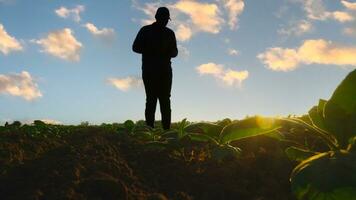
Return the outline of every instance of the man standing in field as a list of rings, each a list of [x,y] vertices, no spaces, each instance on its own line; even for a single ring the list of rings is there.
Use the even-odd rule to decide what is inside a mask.
[[[170,97],[172,82],[172,77],[171,58],[176,57],[178,53],[175,35],[173,31],[166,27],[167,24],[170,19],[170,15],[169,10],[165,7],[159,7],[155,15],[156,20],[153,24],[142,27],[138,33],[132,47],[133,51],[142,55],[142,76],[145,88],[146,96],[146,100],[145,117],[147,126],[154,127],[156,104],[159,99],[163,129],[167,130],[170,129],[171,121],[171,114]]]

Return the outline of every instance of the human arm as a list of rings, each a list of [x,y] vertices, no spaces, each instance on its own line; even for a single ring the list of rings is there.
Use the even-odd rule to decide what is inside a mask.
[[[137,53],[142,54],[144,49],[144,33],[143,28],[141,28],[136,37],[134,41],[132,46],[132,50]]]
[[[177,44],[175,35],[173,31],[172,32],[172,39],[171,46],[170,51],[171,49],[170,54],[170,56],[173,58],[177,56],[178,54]]]

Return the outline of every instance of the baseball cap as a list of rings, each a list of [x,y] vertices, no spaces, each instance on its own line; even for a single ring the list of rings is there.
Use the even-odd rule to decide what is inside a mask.
[[[159,7],[156,12],[155,17],[157,19],[170,19],[170,14],[168,8],[164,7]]]

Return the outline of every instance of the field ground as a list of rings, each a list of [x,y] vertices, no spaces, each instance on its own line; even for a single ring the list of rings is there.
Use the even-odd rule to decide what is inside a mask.
[[[173,151],[165,151],[147,148],[142,141],[124,132],[120,133],[113,129],[96,126],[77,126],[71,128],[71,133],[58,137],[44,134],[36,137],[30,136],[21,130],[3,132],[0,136],[0,189],[1,199],[147,199],[233,199],[256,200],[285,200],[294,199],[290,189],[289,175],[297,163],[288,159],[285,154],[283,144],[272,138],[264,136],[259,136],[242,140],[235,144],[243,150],[239,158],[232,157],[220,161],[205,158],[204,151],[191,151],[196,153],[188,158],[181,156]],[[197,144],[192,143],[191,148],[203,149]]]

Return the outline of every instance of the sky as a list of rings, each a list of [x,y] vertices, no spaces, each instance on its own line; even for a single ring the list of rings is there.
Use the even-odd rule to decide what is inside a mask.
[[[134,53],[131,48],[136,35],[141,27],[153,22],[156,9],[161,6],[170,8],[171,20],[168,25],[176,34],[179,53],[178,57],[172,59],[173,81],[171,100],[172,106],[172,121],[179,121],[186,117],[189,121],[214,121],[225,118],[238,119],[254,115],[274,116],[299,115],[305,114],[320,98],[328,99],[342,79],[356,67],[356,1],[348,0],[272,0],[267,1],[253,0],[171,0],[167,1],[131,0],[107,0],[103,1],[85,0],[0,0],[0,124],[10,121],[19,120],[26,123],[38,119],[51,123],[74,124],[86,121],[92,124],[119,122],[144,119],[145,93],[141,78],[141,55]],[[160,119],[159,106],[157,106],[156,119]]]

